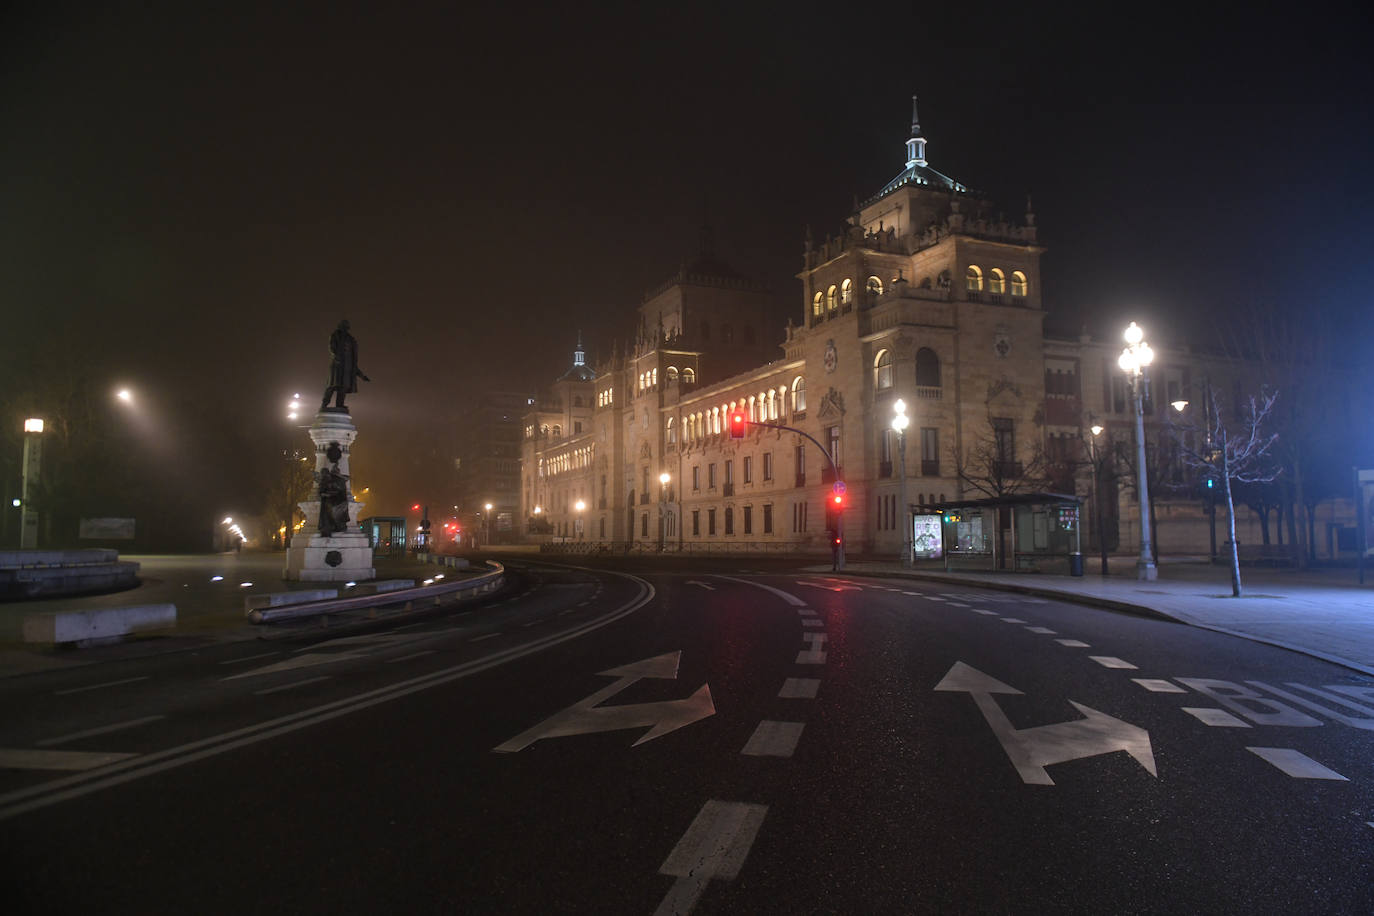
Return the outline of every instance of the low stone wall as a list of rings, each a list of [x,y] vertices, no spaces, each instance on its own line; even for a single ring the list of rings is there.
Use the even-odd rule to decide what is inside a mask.
[[[117,591],[138,585],[139,563],[118,560],[118,551],[110,549],[91,549],[87,550],[37,550],[0,552],[0,601],[87,593]]]

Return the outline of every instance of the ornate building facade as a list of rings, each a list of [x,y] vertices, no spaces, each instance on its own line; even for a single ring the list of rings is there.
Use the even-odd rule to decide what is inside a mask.
[[[524,419],[520,497],[526,531],[538,539],[580,542],[592,547],[711,552],[827,549],[826,504],[837,470],[805,436],[763,424],[801,429],[829,452],[848,491],[844,525],[849,550],[898,554],[906,511],[898,502],[902,474],[910,506],[1002,494],[1029,482],[1103,501],[1111,546],[1132,548],[1133,493],[1123,473],[1089,485],[1081,462],[1088,428],[1100,419],[1109,441],[1129,441],[1132,417],[1122,374],[1114,365],[1121,344],[1047,338],[1041,287],[1041,246],[1029,198],[1020,221],[1006,222],[986,197],[930,167],[914,104],[902,171],[855,211],[840,233],[805,241],[796,322],[789,319],[779,348],[766,343],[766,291],[716,260],[705,237],[700,260],[685,266],[640,304],[634,344],[600,367],[586,365],[580,342],[572,366]],[[1234,387],[1248,369],[1231,361],[1157,347],[1156,393],[1147,421],[1156,442],[1174,420],[1162,405],[1193,396],[1202,377]],[[1164,538],[1179,537],[1173,549],[1206,550],[1208,521],[1182,479],[1154,502]],[[906,404],[905,469],[890,424],[898,398]],[[730,438],[727,416],[738,408],[752,421],[743,440]],[[1249,513],[1238,521],[1241,542],[1259,542]],[[1096,542],[1096,522],[1085,528],[1084,553]]]

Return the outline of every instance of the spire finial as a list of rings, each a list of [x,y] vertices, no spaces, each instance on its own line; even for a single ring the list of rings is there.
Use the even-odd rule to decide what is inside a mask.
[[[917,108],[917,96],[913,93],[912,100],[912,121],[910,138],[906,141],[907,155],[906,167],[909,169],[917,166],[924,167],[927,163],[925,155],[925,140],[922,135]]]
[[[574,353],[574,366],[581,366],[585,365],[585,353],[582,340],[582,333],[579,328],[578,332],[576,349]]]

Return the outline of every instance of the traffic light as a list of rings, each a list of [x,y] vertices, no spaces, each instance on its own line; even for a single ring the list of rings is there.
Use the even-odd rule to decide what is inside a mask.
[[[729,419],[730,432],[731,438],[738,439],[744,438],[746,425],[747,421],[745,412],[741,410],[736,410],[731,413]]]

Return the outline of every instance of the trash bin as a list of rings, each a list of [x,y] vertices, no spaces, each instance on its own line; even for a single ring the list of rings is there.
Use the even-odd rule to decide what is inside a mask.
[[[1083,557],[1081,553],[1069,553],[1069,572],[1071,576],[1082,577],[1084,573]]]

